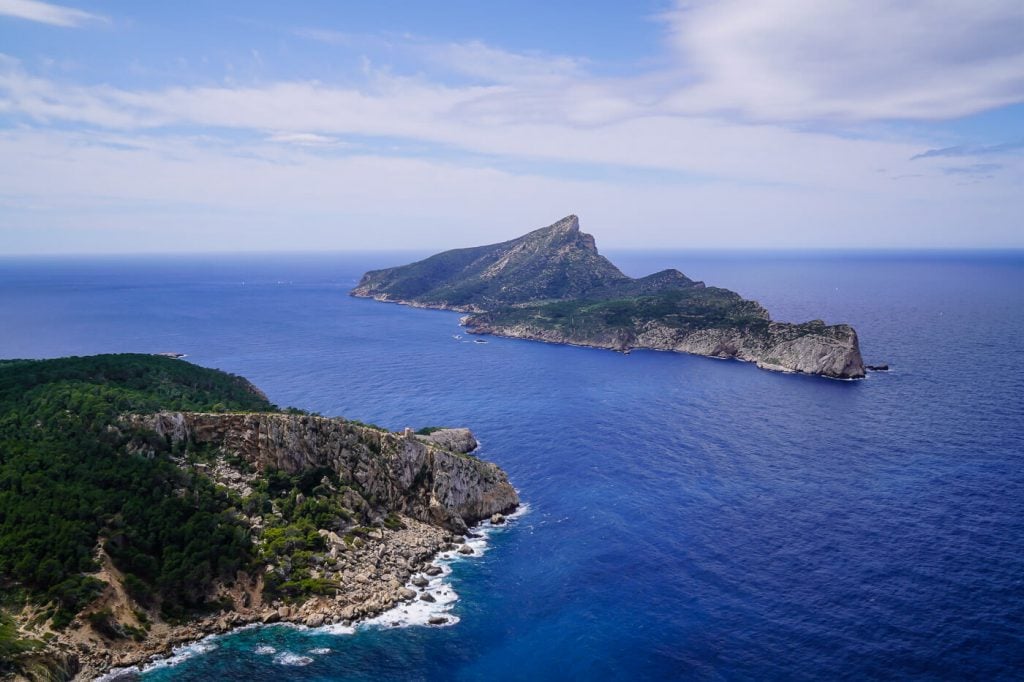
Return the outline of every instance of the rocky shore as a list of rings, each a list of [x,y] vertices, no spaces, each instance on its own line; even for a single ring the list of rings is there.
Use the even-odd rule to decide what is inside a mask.
[[[148,663],[173,655],[174,649],[216,634],[223,634],[240,627],[284,623],[313,627],[335,624],[349,625],[378,615],[404,602],[412,602],[423,597],[428,578],[441,572],[432,562],[438,553],[467,547],[463,537],[431,525],[404,516],[405,528],[398,530],[379,529],[357,547],[351,547],[335,534],[324,531],[332,549],[324,566],[324,575],[337,582],[338,588],[335,596],[314,596],[300,602],[286,603],[280,600],[265,601],[258,581],[247,588],[224,589],[225,594],[236,598],[234,607],[181,625],[162,624],[152,628],[148,637],[140,642],[129,640],[105,642],[98,638],[84,640],[73,633],[59,637],[60,642],[77,653],[81,668],[75,679],[91,680],[117,668],[126,676]],[[443,625],[447,618],[439,615],[436,625]]]
[[[101,569],[94,577],[106,585],[101,595],[66,628],[53,632],[28,609],[17,619],[24,635],[48,642],[45,649],[36,653],[40,675],[31,679],[95,679],[111,670],[126,668],[125,675],[154,659],[171,655],[176,647],[247,625],[285,623],[311,627],[351,623],[376,616],[399,604],[432,599],[423,589],[442,569],[432,563],[440,552],[474,554],[467,542],[470,527],[485,519],[498,523],[519,505],[518,496],[499,467],[471,455],[478,443],[468,429],[431,429],[429,433],[395,432],[352,421],[303,414],[163,412],[125,415],[116,430],[139,435],[128,449],[143,457],[170,456],[183,469],[206,476],[238,496],[237,518],[250,528],[259,565],[219,583],[207,601],[220,607],[183,623],[167,622],[158,610],[132,600],[125,579],[99,545],[96,553]],[[303,522],[289,515],[308,500],[337,511],[314,531],[301,531]],[[307,495],[294,489],[267,498],[266,476],[290,476],[297,481],[312,471],[314,491]],[[282,548],[276,539],[298,534],[297,552]],[[438,613],[429,622],[443,626],[449,619]]]
[[[734,359],[753,363],[761,369],[786,373],[802,373],[842,379],[861,378],[865,372],[855,331],[848,325],[826,325],[820,321],[796,325],[772,322],[757,331],[724,328],[687,331],[650,321],[638,329],[601,334],[582,334],[524,323],[506,325],[493,322],[487,314],[463,316],[461,323],[469,334],[484,334],[625,352],[640,349],[677,352],[723,359]]]

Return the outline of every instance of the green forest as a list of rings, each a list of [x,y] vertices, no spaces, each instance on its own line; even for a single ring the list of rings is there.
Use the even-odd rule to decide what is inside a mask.
[[[118,421],[121,414],[162,410],[227,411],[264,411],[277,409],[245,379],[168,358],[133,353],[36,361],[20,360],[0,361],[0,592],[10,608],[27,599],[46,607],[55,627],[64,627],[103,585],[88,574],[97,571],[96,552],[101,540],[116,567],[126,574],[126,585],[135,599],[173,619],[212,606],[203,602],[214,579],[231,576],[254,561],[250,532],[231,511],[232,499],[203,476],[182,469],[166,458],[133,454],[129,444],[156,438],[152,433],[133,432]]]

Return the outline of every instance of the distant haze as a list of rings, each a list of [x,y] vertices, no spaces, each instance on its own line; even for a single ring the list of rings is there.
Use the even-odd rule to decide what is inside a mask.
[[[441,249],[507,240],[575,212],[602,248],[1021,248],[1024,240],[1024,6],[1019,0],[920,2],[873,0],[680,0],[491,3],[250,3],[107,3],[94,0],[61,5],[33,0],[0,0],[0,254]]]

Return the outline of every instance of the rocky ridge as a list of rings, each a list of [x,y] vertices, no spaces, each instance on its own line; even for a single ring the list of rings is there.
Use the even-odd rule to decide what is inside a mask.
[[[293,473],[325,467],[338,475],[340,485],[349,486],[359,499],[352,506],[369,509],[371,498],[379,509],[399,513],[458,532],[496,512],[506,513],[518,506],[518,496],[498,466],[467,455],[477,444],[467,429],[444,429],[422,437],[410,431],[401,434],[339,418],[277,413],[240,413],[236,414],[163,412],[151,415],[132,415],[128,419],[132,426],[147,429],[175,443],[212,444],[243,459],[258,474],[271,470]]]
[[[573,215],[519,238],[493,245],[444,252],[413,264],[366,273],[350,295],[403,304],[472,313],[462,319],[469,332],[618,350],[645,349],[665,350],[748,361],[764,369],[847,379],[863,378],[865,372],[856,331],[850,325],[827,325],[819,320],[798,324],[773,321],[763,307],[728,290],[704,285],[671,268],[636,280],[624,274],[597,251],[595,238],[580,231],[578,218]]]

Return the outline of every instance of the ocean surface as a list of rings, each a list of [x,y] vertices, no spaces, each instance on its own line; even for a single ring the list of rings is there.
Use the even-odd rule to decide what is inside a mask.
[[[617,353],[495,338],[483,345],[459,338],[458,315],[349,298],[346,293],[366,269],[408,262],[416,253],[233,257],[0,259],[0,357],[45,357],[127,351],[188,353],[188,361],[244,375],[263,388],[274,402],[388,426],[469,425],[482,441],[481,456],[502,465],[530,508],[508,528],[492,533],[482,557],[453,561],[447,584],[456,594],[453,627],[377,626],[334,632],[278,627],[250,629],[200,645],[142,676],[147,680],[433,680],[676,679],[720,680],[1009,679],[1024,677],[1024,254],[610,253],[626,272],[640,276],[668,266],[763,302],[777,320],[851,322],[858,329],[866,362],[888,362],[893,369],[854,383],[770,373],[743,363],[656,352]]]

